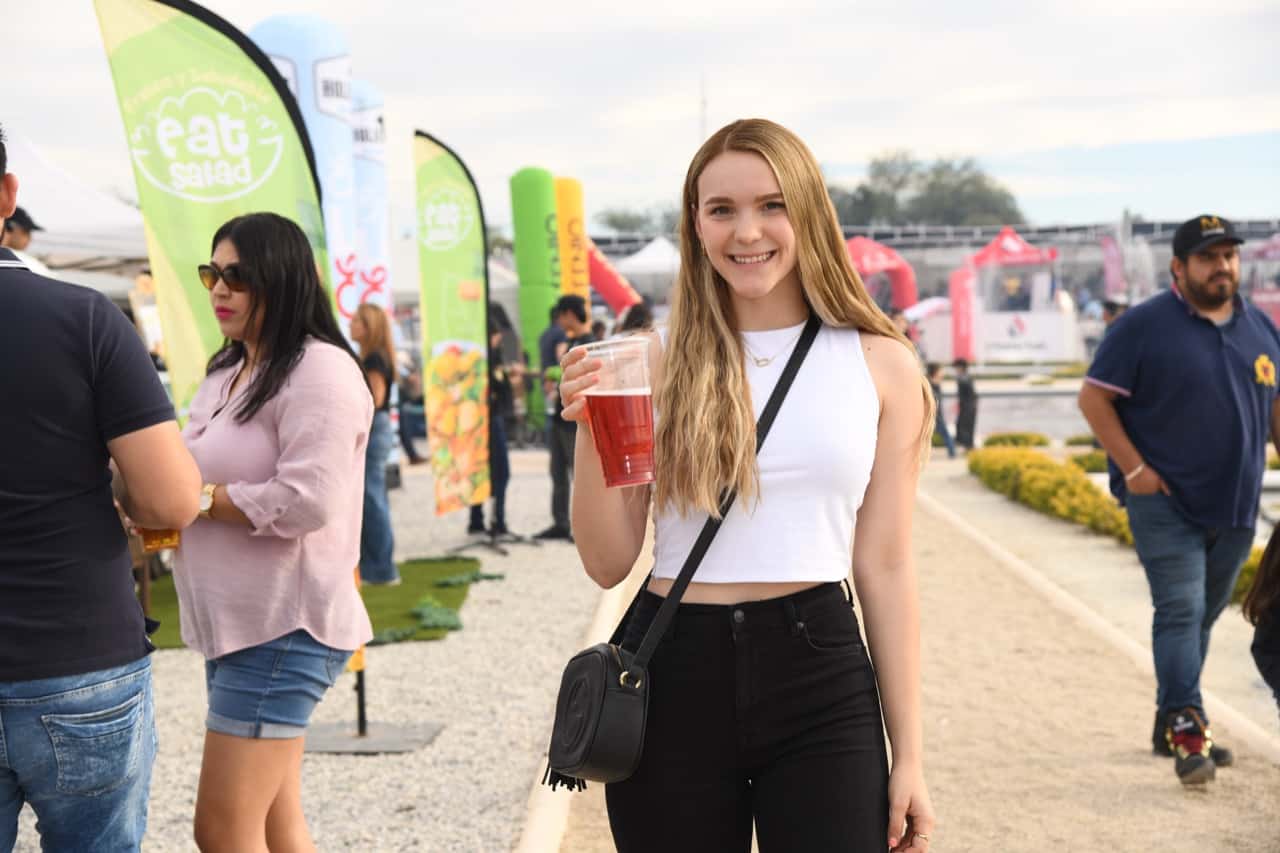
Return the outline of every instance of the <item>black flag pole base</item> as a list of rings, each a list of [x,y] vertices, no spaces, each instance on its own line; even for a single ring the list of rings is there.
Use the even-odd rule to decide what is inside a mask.
[[[430,744],[444,728],[442,724],[430,722],[408,725],[374,722],[368,723],[366,735],[360,735],[355,725],[351,722],[312,725],[308,728],[305,740],[305,751],[309,753],[367,755],[404,753],[416,751]]]
[[[499,534],[494,537],[495,541],[500,544],[505,544],[526,545],[540,547],[542,542],[531,537],[509,532]]]
[[[499,543],[503,541],[501,536],[486,532],[482,534],[474,534],[471,540],[461,545],[449,549],[445,552],[450,555],[462,554],[472,549],[487,549],[501,556],[508,556],[508,551]]]
[[[357,719],[354,727],[349,723],[320,724],[308,727],[304,747],[305,752],[324,754],[354,754],[367,755],[405,753],[415,751],[429,745],[443,729],[443,725],[430,722],[406,725],[367,722],[366,710],[364,669],[356,672]]]

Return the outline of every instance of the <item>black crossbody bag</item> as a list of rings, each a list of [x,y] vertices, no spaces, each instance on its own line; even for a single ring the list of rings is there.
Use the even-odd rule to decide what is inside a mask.
[[[647,667],[652,655],[671,623],[679,602],[737,495],[735,490],[726,490],[720,501],[720,519],[709,517],[673,585],[646,632],[639,648],[634,654],[621,647],[622,635],[644,587],[636,596],[610,642],[597,644],[574,655],[565,667],[559,691],[544,783],[553,789],[562,784],[571,791],[586,788],[586,780],[608,783],[626,780],[637,768],[643,748],[650,683]],[[812,313],[756,425],[757,454],[799,369],[822,325],[817,315]]]

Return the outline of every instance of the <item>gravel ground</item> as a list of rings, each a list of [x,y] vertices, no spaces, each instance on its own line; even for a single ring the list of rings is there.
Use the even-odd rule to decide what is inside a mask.
[[[418,752],[395,756],[306,756],[303,768],[304,804],[314,839],[321,850],[494,852],[509,850],[520,833],[531,784],[541,770],[561,670],[568,656],[579,649],[600,593],[584,574],[572,544],[554,541],[537,547],[513,545],[505,558],[481,549],[473,551],[487,571],[506,573],[505,580],[473,584],[460,614],[465,628],[442,641],[405,643],[368,650],[368,712],[371,723],[440,723],[444,728],[436,741]],[[203,737],[205,705],[202,658],[186,650],[157,652],[153,657],[160,747],[153,774],[146,851],[194,851],[190,837]],[[437,555],[465,541],[466,513],[435,518],[430,474],[422,466],[406,469],[405,488],[392,494],[398,559]],[[548,526],[550,485],[545,452],[516,450],[512,455],[513,477],[508,493],[508,525],[527,535]],[[355,722],[354,676],[346,673],[317,710],[314,722]],[[26,809],[16,850],[38,851],[31,812]]]

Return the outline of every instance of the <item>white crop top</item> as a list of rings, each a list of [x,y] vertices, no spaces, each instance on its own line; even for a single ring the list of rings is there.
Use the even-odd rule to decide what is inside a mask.
[[[855,520],[869,481],[875,452],[880,403],[856,330],[823,326],[780,409],[758,457],[760,492],[747,507],[740,496],[731,508],[692,580],[703,583],[841,581],[850,571]],[[750,351],[763,358],[783,349],[767,366],[758,367],[749,356],[746,360],[746,373],[757,420],[782,373],[801,327],[741,333]],[[684,518],[670,509],[655,513],[654,577],[676,578],[707,518],[701,511]]]

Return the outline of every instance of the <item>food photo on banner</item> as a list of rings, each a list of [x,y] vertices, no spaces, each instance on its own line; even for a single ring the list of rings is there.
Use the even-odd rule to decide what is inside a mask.
[[[182,417],[205,374],[207,361],[224,341],[195,268],[209,260],[209,240],[222,223],[248,211],[271,211],[299,223],[318,258],[324,258],[326,244],[314,155],[298,106],[271,60],[239,30],[204,8],[182,0],[95,0],[95,7],[118,98],[135,178],[175,406]]]
[[[424,397],[430,457],[435,486],[437,516],[484,502],[490,497],[488,374],[488,280],[485,224],[479,195],[470,172],[454,152],[430,135],[418,130],[414,139],[414,155],[421,285],[420,294]]]

